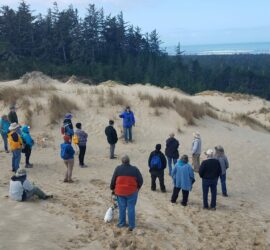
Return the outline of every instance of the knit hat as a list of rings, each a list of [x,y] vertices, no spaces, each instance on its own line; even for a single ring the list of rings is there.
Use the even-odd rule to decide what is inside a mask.
[[[21,126],[16,123],[12,123],[9,127],[9,129],[10,131],[15,130]]]
[[[16,173],[15,176],[18,177],[25,176],[27,173],[25,168],[19,168]]]
[[[71,113],[67,113],[64,118],[67,119],[72,119],[73,115]]]
[[[75,125],[77,129],[81,129],[82,125],[81,123],[76,123],[76,125]]]
[[[161,149],[161,144],[157,144],[155,148],[156,148],[157,151],[160,151]]]
[[[66,135],[63,136],[64,142],[70,142],[71,138],[70,136]]]

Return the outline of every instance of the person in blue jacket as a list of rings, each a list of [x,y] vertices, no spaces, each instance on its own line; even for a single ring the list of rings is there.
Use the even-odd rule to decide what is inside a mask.
[[[182,206],[186,206],[188,201],[189,193],[192,189],[192,186],[195,181],[194,173],[192,168],[190,164],[188,164],[188,157],[187,155],[183,155],[179,161],[177,163],[173,169],[172,174],[172,176],[174,184],[173,195],[172,193],[171,201],[172,203],[176,203],[177,198],[180,191],[182,188],[182,196],[183,196],[181,204]]]
[[[31,136],[30,133],[29,128],[31,127],[24,125],[21,130],[22,132],[22,138],[24,145],[25,145],[23,149],[23,153],[25,154],[25,168],[32,168],[33,166],[34,165],[29,162],[32,150],[32,146],[34,145],[34,141]]]
[[[8,146],[8,136],[10,123],[8,119],[7,115],[3,115],[0,120],[0,131],[4,144],[4,148],[6,153],[9,153]]]
[[[74,163],[74,156],[75,152],[71,144],[71,137],[67,135],[64,135],[63,140],[64,138],[64,143],[61,144],[61,157],[63,160],[67,168],[66,174],[65,177],[64,182],[72,183],[73,182],[72,178],[72,174]]]
[[[135,126],[135,119],[134,114],[131,110],[129,106],[127,106],[124,112],[123,112],[118,116],[123,119],[123,123],[124,135],[125,141],[126,143],[131,142],[132,142],[132,127]]]

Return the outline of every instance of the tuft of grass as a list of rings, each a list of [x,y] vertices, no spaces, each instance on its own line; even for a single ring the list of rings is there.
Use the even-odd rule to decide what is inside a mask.
[[[79,109],[76,103],[75,103],[69,99],[64,97],[61,97],[55,94],[52,94],[49,99],[49,108],[50,114],[49,112],[50,123],[53,124],[57,123],[59,119],[63,117],[65,113],[72,112],[73,110],[77,110]]]
[[[162,115],[162,111],[161,113],[158,108],[155,108],[153,114],[153,115],[158,117]]]
[[[105,105],[105,99],[103,94],[102,94],[98,96],[98,101],[99,107],[102,107],[102,109]]]
[[[153,98],[155,97],[150,97],[149,102],[149,106],[153,108],[173,108],[174,106],[172,102],[169,97],[165,97],[160,95],[160,96]]]
[[[128,105],[128,101],[124,98],[125,97],[117,92],[112,91],[114,90],[109,90],[107,93],[107,100],[108,104],[112,105],[113,106],[119,105],[122,106],[126,106]]]
[[[142,101],[148,101],[152,98],[154,98],[148,94],[142,93],[143,92],[138,92],[138,94],[137,94],[139,99]]]
[[[263,107],[259,110],[259,114],[268,114],[270,112],[270,108]]]
[[[35,113],[36,111],[37,115],[40,115],[40,113],[43,109],[43,105],[41,103],[37,102],[36,101],[34,111]]]

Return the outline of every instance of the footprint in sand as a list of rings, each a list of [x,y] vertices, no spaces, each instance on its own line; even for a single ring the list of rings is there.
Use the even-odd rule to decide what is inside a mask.
[[[90,182],[92,184],[99,187],[106,185],[107,185],[103,180],[97,179],[91,179]]]

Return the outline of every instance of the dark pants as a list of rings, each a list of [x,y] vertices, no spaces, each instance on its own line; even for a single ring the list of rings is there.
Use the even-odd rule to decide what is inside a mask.
[[[203,198],[203,204],[204,208],[208,208],[209,207],[208,202],[208,196],[209,188],[211,191],[211,208],[215,208],[216,206],[217,189],[217,185],[218,179],[202,179]]]
[[[79,162],[80,166],[83,166],[84,164],[84,159],[86,150],[86,146],[79,146]]]
[[[223,195],[227,195],[226,180],[226,172],[224,175],[220,175],[220,179],[221,183],[222,193]]]
[[[162,191],[166,191],[166,188],[164,184],[164,170],[154,170],[150,172],[151,174],[151,188],[152,190],[156,190],[156,180],[158,177],[160,184],[160,188]]]
[[[28,165],[30,164],[29,159],[30,161],[31,152],[32,150],[30,146],[29,145],[25,145],[24,151],[25,157],[25,164]]]
[[[179,193],[181,189],[181,188],[174,187],[173,192],[171,199],[171,202],[174,203],[175,203],[178,197]],[[189,195],[189,191],[185,190],[182,190],[182,202],[180,202],[184,205],[187,205]]]

